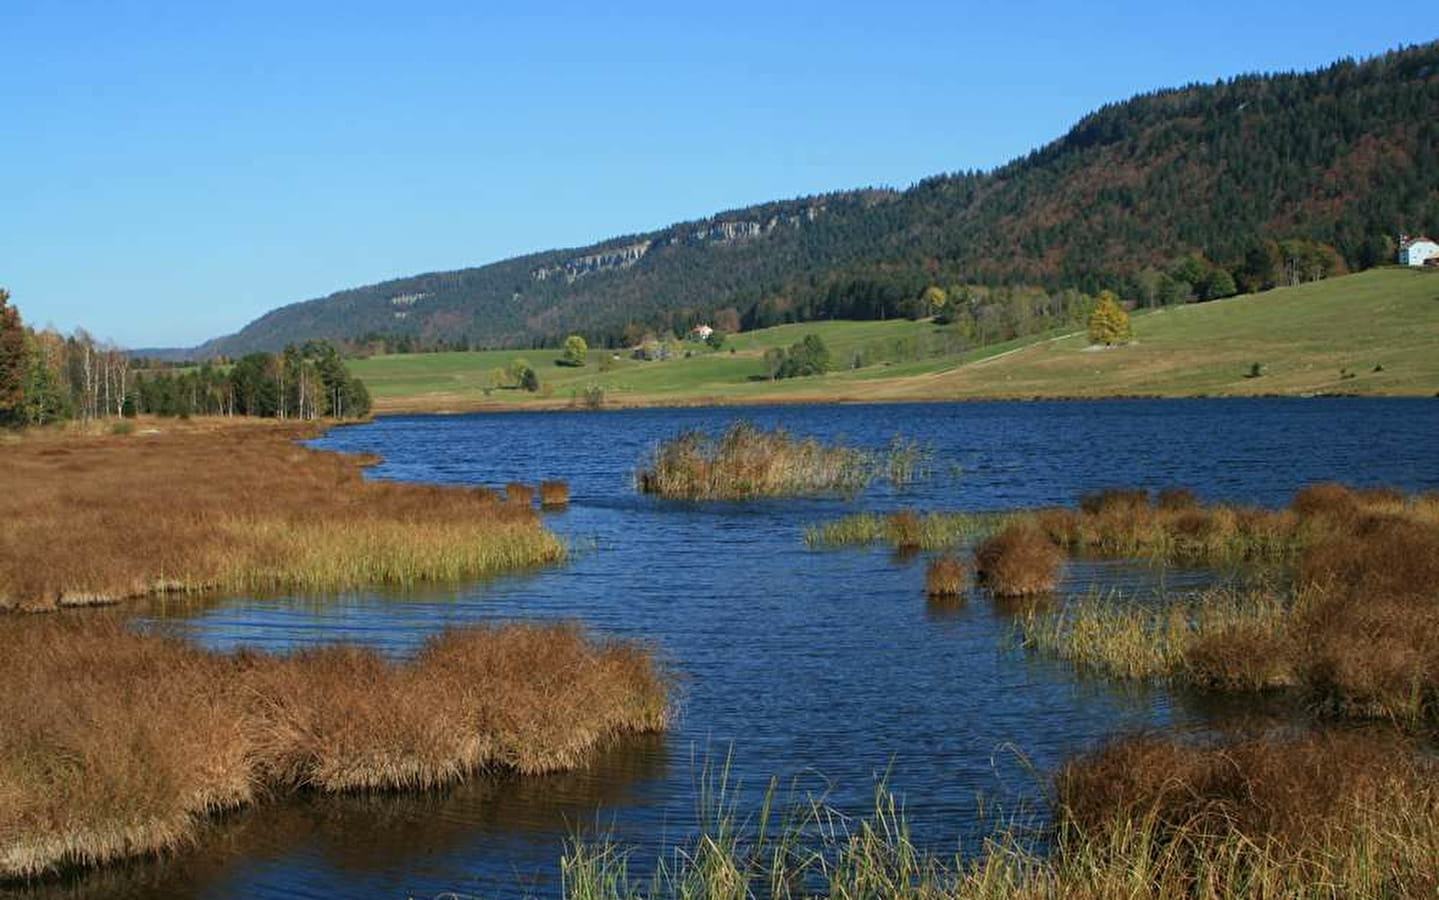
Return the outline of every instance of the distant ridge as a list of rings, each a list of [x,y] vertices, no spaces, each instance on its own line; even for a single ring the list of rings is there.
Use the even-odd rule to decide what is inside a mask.
[[[164,358],[231,357],[308,338],[355,340],[367,335],[409,336],[422,342],[491,347],[550,345],[572,332],[615,344],[638,328],[681,329],[729,310],[749,326],[815,318],[888,316],[930,284],[1028,284],[1052,290],[1113,288],[1128,298],[1153,291],[1156,277],[1192,265],[1223,269],[1239,289],[1261,289],[1274,283],[1268,242],[1300,238],[1332,248],[1337,265],[1356,270],[1393,258],[1395,234],[1439,232],[1439,41],[1301,74],[1254,75],[1141,95],[1088,114],[1060,139],[991,172],[938,175],[903,191],[865,189],[763,204],[579,248],[530,254],[479,267],[400,278],[280,307],[231,334],[189,350],[153,349],[139,352]]]

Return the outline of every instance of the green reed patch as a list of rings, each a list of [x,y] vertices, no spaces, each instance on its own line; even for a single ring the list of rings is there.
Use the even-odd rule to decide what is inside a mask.
[[[694,500],[721,499],[729,500],[831,493],[854,495],[878,479],[901,485],[926,475],[929,452],[918,444],[897,438],[885,451],[877,452],[793,436],[783,429],[764,430],[748,422],[736,422],[718,438],[699,430],[688,431],[658,445],[641,465],[636,476],[638,490],[668,498]]]
[[[1184,682],[1199,686],[1256,689],[1296,684],[1288,654],[1273,654],[1254,658],[1241,651],[1238,659],[1219,659],[1218,652],[1228,641],[1240,645],[1244,651],[1254,651],[1257,640],[1281,641],[1290,620],[1292,604],[1272,590],[1262,588],[1240,589],[1228,588],[1208,590],[1192,600],[1166,603],[1142,602],[1118,593],[1102,594],[1095,592],[1068,602],[1055,611],[1023,617],[1017,624],[1017,640],[1023,648],[1050,657],[1074,662],[1080,668],[1113,677]],[[1243,658],[1251,671],[1241,674],[1236,664]]]
[[[867,512],[850,515],[834,521],[809,526],[805,529],[804,540],[809,547],[845,547],[885,545],[898,549],[943,550],[952,548],[974,538],[984,536],[1003,526],[1010,516],[1004,514],[962,513],[920,513],[910,510],[887,514]]]

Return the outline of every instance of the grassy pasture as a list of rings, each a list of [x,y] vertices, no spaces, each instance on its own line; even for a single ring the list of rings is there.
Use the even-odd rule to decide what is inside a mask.
[[[775,402],[847,402],[1144,395],[1167,396],[1344,393],[1371,395],[1433,395],[1439,389],[1439,273],[1390,268],[1254,295],[1133,314],[1136,341],[1124,347],[1091,350],[1083,333],[1055,332],[956,353],[914,352],[918,344],[942,345],[945,329],[928,321],[822,322],[787,325],[730,336],[722,351],[687,341],[690,357],[644,363],[594,347],[585,367],[554,366],[559,350],[492,351],[384,356],[351,362],[352,370],[369,385],[378,412],[564,407],[582,403],[586,386],[603,387],[607,406],[737,404]],[[823,337],[836,370],[822,377],[764,381],[764,350],[792,345],[809,332]],[[491,374],[521,356],[535,366],[545,387],[538,395],[501,387],[486,392]],[[867,364],[850,369],[857,351]],[[1254,362],[1261,366],[1259,377],[1250,377]]]

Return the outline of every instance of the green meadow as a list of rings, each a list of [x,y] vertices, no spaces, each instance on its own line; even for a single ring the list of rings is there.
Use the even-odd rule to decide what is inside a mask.
[[[591,348],[585,367],[559,367],[557,349],[390,355],[351,361],[352,370],[369,385],[378,412],[449,411],[579,405],[602,389],[604,406],[681,405],[1062,397],[1304,394],[1434,395],[1439,386],[1439,273],[1388,268],[1265,293],[1132,314],[1135,340],[1120,347],[1092,348],[1081,331],[1052,332],[967,350],[949,329],[929,321],[838,321],[795,324],[732,335],[718,352],[698,342],[684,341],[674,358],[657,362],[631,359],[628,352]],[[765,377],[764,350],[792,345],[811,332],[820,336],[829,348],[834,370],[825,375],[771,381]],[[539,373],[542,390],[532,393],[508,387],[498,375],[516,358],[526,358]]]

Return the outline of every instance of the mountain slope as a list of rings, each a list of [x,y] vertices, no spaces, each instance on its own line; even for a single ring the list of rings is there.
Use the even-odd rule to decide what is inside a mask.
[[[367,334],[410,335],[426,341],[501,347],[551,343],[572,331],[618,344],[627,325],[678,329],[731,308],[749,327],[826,317],[883,318],[904,310],[929,284],[1026,284],[1053,290],[1113,288],[1129,299],[1153,302],[1159,294],[1223,296],[1229,283],[1251,290],[1372,265],[1391,257],[1395,232],[1439,230],[1439,42],[1361,62],[1347,61],[1307,74],[1258,75],[1139,96],[1088,115],[1062,138],[993,172],[938,176],[902,192],[865,190],[766,204],[574,250],[539,253],[481,267],[398,279],[276,309],[232,335],[209,342],[191,356],[235,355],[308,337],[355,339]],[[1280,243],[1292,238],[1311,242],[1299,249]]]

